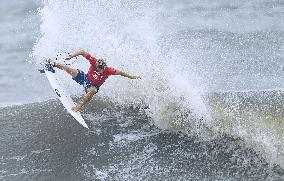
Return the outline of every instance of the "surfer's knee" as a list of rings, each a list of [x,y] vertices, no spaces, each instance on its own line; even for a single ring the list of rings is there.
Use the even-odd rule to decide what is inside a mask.
[[[78,74],[78,70],[76,69],[71,68],[65,65],[67,67],[64,67],[64,70],[73,77],[76,77]]]
[[[93,94],[97,93],[97,88],[95,87],[91,87],[90,90]]]

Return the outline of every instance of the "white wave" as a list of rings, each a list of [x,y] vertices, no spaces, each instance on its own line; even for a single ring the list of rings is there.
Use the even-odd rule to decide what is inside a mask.
[[[158,6],[153,2],[125,1],[104,1],[94,2],[84,1],[80,2],[74,1],[62,1],[50,0],[45,2],[44,7],[39,11],[42,19],[41,30],[41,36],[34,47],[33,56],[38,64],[41,60],[47,57],[54,57],[58,51],[72,51],[76,49],[84,49],[89,51],[94,55],[98,57],[106,57],[109,64],[125,71],[142,76],[142,80],[129,80],[118,77],[113,77],[109,79],[101,89],[99,95],[107,97],[116,102],[124,104],[132,103],[137,104],[142,103],[149,106],[149,114],[157,125],[163,128],[170,128],[175,120],[166,120],[170,118],[179,119],[179,114],[171,104],[175,104],[182,109],[178,112],[190,112],[189,118],[206,120],[209,116],[202,98],[201,90],[196,83],[192,83],[199,78],[194,73],[190,73],[180,63],[185,61],[179,55],[178,50],[173,49],[166,54],[163,53],[165,46],[160,40],[161,36],[159,31],[159,27],[156,26],[156,15]],[[72,90],[72,92],[82,93],[80,87],[75,84],[65,73],[61,74],[66,77],[66,82]],[[81,57],[75,64],[74,67],[78,67],[86,71],[89,63]]]
[[[247,79],[240,75],[250,76],[251,72],[243,72],[250,68],[245,65],[238,67],[241,73],[237,75],[233,67],[238,64],[239,59],[248,56],[252,59],[259,56],[256,54],[250,55],[255,49],[245,49],[241,54],[235,52],[244,49],[243,45],[247,42],[247,35],[242,36],[236,35],[230,37],[230,33],[226,34],[222,32],[216,35],[208,30],[208,38],[202,39],[198,37],[204,34],[199,34],[195,37],[183,40],[188,42],[193,40],[193,44],[185,43],[185,47],[181,48],[177,44],[182,40],[176,38],[174,34],[180,31],[184,32],[184,26],[191,26],[183,21],[181,28],[177,22],[184,17],[174,13],[165,20],[175,21],[174,26],[166,26],[165,23],[160,23],[168,10],[165,6],[161,6],[159,1],[126,1],[122,0],[114,1],[105,0],[97,1],[89,1],[85,0],[73,1],[47,0],[39,11],[41,18],[41,34],[33,49],[33,57],[38,65],[43,58],[53,58],[59,52],[69,52],[79,49],[85,49],[98,58],[103,57],[107,58],[108,64],[122,70],[142,76],[142,80],[130,80],[113,76],[102,86],[98,95],[109,99],[121,105],[147,105],[149,108],[147,112],[157,126],[174,131],[180,130],[191,131],[198,135],[208,138],[213,135],[207,133],[208,128],[217,134],[230,132],[218,125],[212,120],[206,98],[204,94],[208,86],[202,82],[212,81],[221,88],[225,85],[230,86],[239,81],[243,86],[249,85],[251,81],[240,82]],[[258,141],[262,134],[246,135],[252,130],[234,127],[233,136],[242,137],[246,140]],[[62,73],[71,92],[82,94],[82,88],[74,83],[68,75]],[[79,58],[72,66],[79,68],[86,71],[89,63],[83,58]],[[249,43],[258,45],[258,34],[249,39]],[[224,45],[219,42],[227,40],[219,38],[225,35],[230,41]],[[266,141],[262,139],[263,145],[273,138],[266,134]],[[256,65],[255,73],[259,71],[257,67],[266,63],[262,61]],[[274,156],[273,150],[269,151],[273,145],[269,144],[266,149]],[[264,80],[262,76],[255,74],[255,80]],[[278,47],[274,46],[266,52],[270,53]],[[190,48],[189,55],[184,55],[189,51],[181,52]],[[260,59],[267,60],[265,53]],[[233,50],[233,60],[229,58]],[[272,63],[276,61],[272,58],[268,57]],[[236,38],[240,44],[234,44]],[[215,41],[208,45],[207,41]],[[263,52],[265,47],[257,51]],[[221,62],[218,66],[216,60]],[[279,154],[284,154],[280,149]]]

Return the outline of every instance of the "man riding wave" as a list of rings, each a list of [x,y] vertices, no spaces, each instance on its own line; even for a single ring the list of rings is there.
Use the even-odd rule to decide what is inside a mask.
[[[75,112],[79,112],[85,104],[91,100],[93,96],[93,95],[97,93],[100,87],[106,80],[110,75],[118,75],[129,78],[130,79],[141,79],[141,77],[139,76],[134,76],[127,73],[119,70],[115,68],[107,66],[106,61],[103,59],[97,59],[93,56],[92,56],[87,52],[83,50],[78,50],[66,57],[65,60],[69,60],[80,55],[84,56],[88,61],[89,59],[90,66],[87,74],[86,74],[81,70],[72,68],[64,64],[58,63],[51,60],[49,60],[49,64],[55,67],[65,71],[73,77],[71,78],[84,87],[86,94],[80,102],[74,107],[71,109]]]

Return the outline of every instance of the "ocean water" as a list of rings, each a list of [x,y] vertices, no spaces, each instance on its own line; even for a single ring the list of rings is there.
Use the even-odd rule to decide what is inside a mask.
[[[37,14],[37,9],[40,8],[40,2],[31,0],[26,1],[22,0],[18,1],[14,0],[8,1],[0,1],[1,17],[1,22],[0,49],[2,57],[0,63],[1,61],[0,92],[0,105],[1,107],[9,105],[21,104],[30,102],[41,101],[52,97],[52,92],[44,88],[48,86],[45,78],[38,76],[37,67],[28,62],[32,61],[29,55],[31,53],[33,45],[38,37],[39,31],[40,20]]]
[[[284,116],[283,112],[284,80],[284,3],[280,1],[242,1],[234,2],[225,0],[203,1],[166,0],[135,1],[121,0],[116,1],[102,0],[63,1],[55,0],[38,1],[32,0],[25,1],[3,0],[0,4],[1,13],[0,48],[2,58],[0,62],[0,130],[0,180],[284,180]],[[68,53],[78,49],[84,49],[97,57],[105,57],[110,65],[119,69],[142,76],[142,80],[131,80],[115,76],[110,77],[90,103],[81,112],[91,129],[87,130],[76,122],[65,110],[52,91],[44,75],[36,70],[42,67],[41,62],[47,58],[57,58],[60,63]],[[83,94],[83,90],[66,73],[62,72],[61,77],[69,91],[77,101]],[[71,66],[87,71],[89,63],[80,56]]]

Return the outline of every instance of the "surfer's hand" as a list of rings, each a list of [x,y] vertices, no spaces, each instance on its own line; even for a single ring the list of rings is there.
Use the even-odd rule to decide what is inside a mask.
[[[70,54],[69,56],[64,59],[67,60],[71,60],[69,59],[73,58]]]
[[[141,77],[139,76],[132,76],[132,79],[141,79]]]

